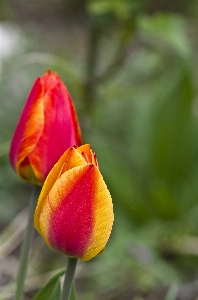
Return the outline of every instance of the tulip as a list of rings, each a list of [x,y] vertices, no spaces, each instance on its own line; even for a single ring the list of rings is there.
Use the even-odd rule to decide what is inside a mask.
[[[10,157],[11,163],[16,172],[23,180],[37,184],[42,185],[48,174],[51,169],[58,160],[65,150],[74,145],[79,146],[81,145],[81,134],[77,116],[74,105],[67,89],[59,77],[57,73],[52,73],[51,71],[47,71],[44,75],[38,78],[35,82],[30,93],[20,118],[13,137],[10,150]]]
[[[42,236],[47,244],[52,248],[66,254],[71,257],[75,257],[85,261],[90,259],[102,252],[109,238],[112,228],[114,218],[112,200],[109,192],[98,167],[96,156],[91,150],[90,145],[86,144],[79,147],[70,147],[61,157],[49,173],[43,186],[38,200],[34,218],[34,224],[37,230]]]

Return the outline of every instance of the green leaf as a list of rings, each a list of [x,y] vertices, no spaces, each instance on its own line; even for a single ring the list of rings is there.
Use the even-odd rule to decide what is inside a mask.
[[[45,299],[52,300],[56,300],[60,298],[61,292],[60,282],[60,278],[65,272],[65,270],[62,270],[51,278],[43,288],[37,293],[33,299],[34,300],[41,300]],[[72,299],[75,300],[75,298]]]
[[[157,173],[157,177],[164,179],[172,183],[187,179],[193,168],[194,148],[195,148],[194,141],[194,131],[195,131],[193,119],[192,108],[194,96],[191,74],[188,69],[183,67],[182,62],[178,63],[178,68],[176,73],[173,69],[170,69],[169,78],[172,78],[173,84],[169,83],[164,90],[164,95],[161,95],[161,102],[159,102],[159,108],[156,109],[153,126],[153,130],[151,139],[152,143],[152,165]]]
[[[75,284],[73,284],[71,294],[70,300],[76,300],[77,298],[76,293]]]

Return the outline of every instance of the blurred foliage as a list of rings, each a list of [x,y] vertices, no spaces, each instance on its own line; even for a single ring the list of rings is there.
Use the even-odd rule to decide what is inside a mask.
[[[0,19],[16,24],[21,31],[21,47],[4,59],[1,73],[0,124],[0,226],[4,227],[21,209],[27,205],[30,187],[19,180],[10,167],[7,155],[10,141],[22,107],[33,81],[48,68],[58,72],[70,91],[78,111],[82,127],[84,142],[90,143],[97,155],[101,171],[111,192],[115,210],[115,224],[111,238],[104,253],[89,263],[79,264],[80,271],[77,275],[77,289],[80,299],[108,299],[195,300],[198,295],[197,283],[198,251],[198,224],[197,220],[198,208],[198,129],[197,52],[197,22],[198,10],[197,1],[132,1],[128,0],[52,1],[48,2],[30,1],[25,6],[23,0],[17,1],[0,1]],[[46,248],[38,254],[39,260],[34,267],[34,272],[49,271],[56,267],[63,267],[62,262],[52,250]],[[42,248],[42,239],[37,238],[34,250]],[[26,295],[31,297],[35,291]]]

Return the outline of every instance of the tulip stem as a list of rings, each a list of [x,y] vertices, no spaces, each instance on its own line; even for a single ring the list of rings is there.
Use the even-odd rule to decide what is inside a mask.
[[[35,207],[36,190],[36,186],[33,186],[33,189],[30,198],[28,214],[28,221],[24,236],[22,247],[20,255],[20,262],[17,277],[16,287],[15,300],[21,300],[23,299],[25,278],[27,270],[29,254],[30,247],[31,243],[31,239],[33,232],[33,227],[34,229],[33,222]]]
[[[63,286],[63,288],[60,300],[70,300],[71,293],[72,289],[72,284],[74,279],[75,271],[78,259],[79,258],[68,257],[68,262],[65,276]]]

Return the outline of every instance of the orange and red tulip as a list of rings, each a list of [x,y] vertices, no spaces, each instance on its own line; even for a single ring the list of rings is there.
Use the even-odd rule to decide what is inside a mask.
[[[77,116],[73,102],[67,89],[59,77],[57,73],[53,73],[48,70],[45,74],[37,79],[34,84],[25,105],[20,118],[13,137],[10,150],[10,157],[11,163],[17,174],[24,180],[37,184],[42,185],[49,172],[54,165],[65,151],[65,150],[74,145],[79,146],[82,144],[81,139],[81,134]]]
[[[61,157],[50,172],[42,188],[38,201],[35,213],[34,222],[36,228],[43,237],[46,243],[51,247],[72,257],[76,257],[83,260],[87,260],[91,259],[103,251],[111,233],[114,218],[112,200],[108,189],[99,170],[97,160],[88,144],[78,147],[70,147]]]

